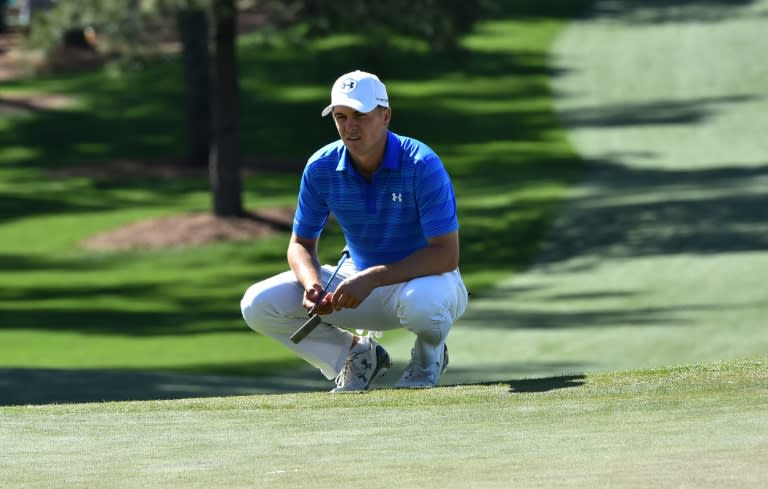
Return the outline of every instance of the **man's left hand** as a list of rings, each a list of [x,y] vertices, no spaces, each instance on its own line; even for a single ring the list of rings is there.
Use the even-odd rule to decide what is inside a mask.
[[[375,287],[375,285],[372,279],[363,274],[357,274],[342,281],[333,293],[332,302],[333,308],[337,311],[346,308],[356,308],[367,298]]]

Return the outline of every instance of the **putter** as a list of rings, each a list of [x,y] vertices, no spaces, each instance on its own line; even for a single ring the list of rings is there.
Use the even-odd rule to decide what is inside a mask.
[[[322,319],[315,311],[319,303],[319,302],[312,307],[308,313],[310,317],[302,326],[291,335],[289,339],[295,344],[297,344],[301,341],[319,325]],[[335,278],[342,265],[349,256],[349,251],[345,248],[342,252],[341,257],[335,270],[327,283],[320,296],[320,302],[324,298],[328,291],[334,278]]]

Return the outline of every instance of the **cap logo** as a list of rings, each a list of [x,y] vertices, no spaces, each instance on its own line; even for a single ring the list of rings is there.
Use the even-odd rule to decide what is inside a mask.
[[[357,83],[355,79],[351,78],[346,78],[348,79],[343,80],[340,85],[340,91],[343,93],[349,93],[353,91],[356,87]]]

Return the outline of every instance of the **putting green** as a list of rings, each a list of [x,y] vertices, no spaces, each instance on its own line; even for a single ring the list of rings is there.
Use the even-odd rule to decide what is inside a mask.
[[[768,335],[764,335],[768,314],[768,185],[768,65],[761,62],[768,48],[768,0],[748,2],[690,2],[666,7],[658,2],[597,1],[590,16],[572,23],[555,42],[551,56],[556,107],[574,147],[589,163],[589,176],[565,204],[535,265],[526,273],[509,278],[493,295],[475,300],[469,311],[451,334],[454,366],[443,379],[448,383],[614,369],[649,367],[765,354],[768,349]]]

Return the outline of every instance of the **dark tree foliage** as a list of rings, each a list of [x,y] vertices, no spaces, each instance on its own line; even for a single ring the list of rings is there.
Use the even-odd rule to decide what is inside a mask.
[[[456,49],[459,38],[470,31],[477,20],[487,13],[493,2],[489,0],[391,0],[384,2],[341,2],[334,0],[302,0],[303,7],[300,14],[303,20],[309,23],[312,35],[321,35],[333,32],[348,32],[364,34],[377,44],[385,44],[393,34],[421,39],[427,42],[433,51],[440,52],[452,51]]]

